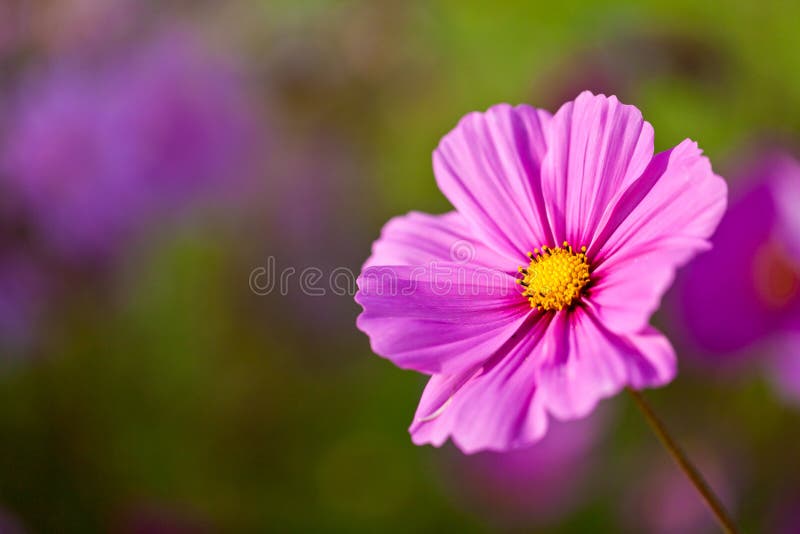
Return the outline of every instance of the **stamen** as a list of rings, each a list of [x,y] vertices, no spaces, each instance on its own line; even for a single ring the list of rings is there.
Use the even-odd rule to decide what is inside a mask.
[[[523,276],[517,282],[525,288],[524,294],[530,301],[531,307],[544,311],[556,311],[569,307],[579,300],[590,279],[590,268],[586,255],[587,248],[583,245],[577,253],[568,242],[564,241],[561,247],[552,248],[544,245],[527,254],[531,261],[528,267],[519,267],[518,271]]]

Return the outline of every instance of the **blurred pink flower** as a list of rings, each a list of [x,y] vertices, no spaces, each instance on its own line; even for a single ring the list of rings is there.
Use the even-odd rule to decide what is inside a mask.
[[[763,363],[775,367],[772,372],[782,391],[800,398],[800,345],[796,341],[800,335],[800,214],[800,162],[783,153],[769,152],[760,156],[743,174],[740,187],[734,194],[731,206],[713,239],[714,249],[712,253],[702,255],[689,265],[677,284],[677,320],[683,324],[687,340],[696,350],[687,353],[716,366],[739,362],[756,354],[752,349],[761,348],[775,353]]]
[[[528,447],[546,434],[549,415],[564,421],[588,415],[599,401],[626,387],[641,388],[665,385],[676,375],[675,355],[667,339],[648,324],[677,268],[705,248],[726,206],[726,187],[693,141],[687,140],[672,149],[654,155],[653,130],[635,107],[622,105],[616,98],[583,93],[553,114],[526,106],[497,105],[484,113],[470,113],[441,142],[432,159],[439,186],[457,210],[438,216],[415,213],[389,221],[363,269],[356,299],[364,308],[357,326],[370,337],[373,350],[399,366],[431,375],[410,430],[415,443],[441,445],[450,437],[464,453]]]

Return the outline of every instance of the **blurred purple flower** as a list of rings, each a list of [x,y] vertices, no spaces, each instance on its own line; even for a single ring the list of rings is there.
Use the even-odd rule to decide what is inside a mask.
[[[99,65],[64,58],[28,79],[22,88],[13,116],[3,163],[10,193],[17,195],[35,223],[39,238],[71,258],[104,257],[156,216],[181,207],[201,193],[215,194],[242,189],[238,178],[247,174],[254,155],[256,130],[251,106],[240,81],[226,62],[209,54],[194,36],[186,32],[165,33],[140,48],[119,51],[113,61]]]
[[[4,160],[9,192],[17,197],[24,204],[45,240],[66,252],[77,255],[104,251],[120,238],[140,212],[143,191],[131,166],[120,159],[120,148],[126,141],[112,126],[107,107],[113,91],[108,83],[74,67],[60,66],[34,81],[26,88],[8,138],[8,145]]]
[[[469,456],[452,454],[445,465],[445,480],[452,494],[465,509],[477,513],[491,523],[500,526],[542,526],[555,523],[580,503],[591,466],[589,452],[596,446],[607,418],[600,412],[581,420],[551,423],[551,428],[543,439],[531,447],[505,453],[485,452]]]
[[[149,180],[148,189],[157,196],[153,200],[166,201],[170,207],[190,193],[213,193],[216,200],[241,186],[240,180],[253,171],[255,151],[258,147],[256,121],[258,114],[234,66],[204,48],[194,35],[184,32],[169,32],[145,46],[131,57],[126,67],[118,73],[119,97],[112,100],[112,121],[128,141],[126,161],[134,163],[142,178]]]
[[[747,350],[766,343],[780,346],[780,357],[774,360],[783,371],[777,373],[784,384],[790,383],[800,392],[800,380],[795,381],[800,373],[800,344],[784,342],[784,337],[800,334],[800,219],[797,208],[800,203],[800,163],[785,154],[773,152],[763,156],[746,172],[739,190],[713,239],[714,250],[699,257],[688,267],[678,285],[679,309],[678,319],[684,323],[688,341],[694,345],[701,360],[716,364],[738,362],[751,353]]]

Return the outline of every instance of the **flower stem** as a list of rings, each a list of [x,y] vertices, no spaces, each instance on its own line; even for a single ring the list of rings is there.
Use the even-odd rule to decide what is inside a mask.
[[[641,393],[629,387],[628,391],[656,435],[678,465],[698,491],[718,522],[723,531],[728,534],[736,534],[738,531],[733,521],[718,498],[698,470],[691,462],[683,451],[670,435],[662,422],[654,412]]]

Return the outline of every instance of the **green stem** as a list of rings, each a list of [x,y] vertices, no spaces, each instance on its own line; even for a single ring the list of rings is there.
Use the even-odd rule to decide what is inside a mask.
[[[667,431],[663,423],[654,412],[641,393],[631,388],[626,388],[649,424],[663,445],[700,494],[708,507],[715,517],[723,531],[727,534],[737,534],[738,531],[731,517],[727,512],[719,499],[707,483],[697,468],[693,465],[684,452]]]

